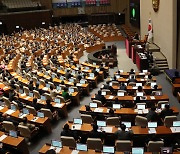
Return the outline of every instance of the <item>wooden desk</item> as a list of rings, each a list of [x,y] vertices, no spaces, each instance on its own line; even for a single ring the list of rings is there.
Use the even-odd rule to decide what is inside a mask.
[[[172,87],[172,91],[175,96],[176,96],[179,91],[180,93],[180,84],[173,84]]]
[[[26,115],[27,118],[29,122],[33,123],[37,126],[40,127],[38,126],[43,126],[44,130],[45,130],[49,133],[50,133],[52,132],[51,127],[50,119],[46,118],[48,117],[40,118],[39,118],[35,121],[32,120],[36,117],[31,114],[27,115]],[[19,116],[20,112],[21,111],[17,110],[9,116],[12,116],[10,117],[17,119],[18,121],[22,121],[22,120]],[[7,107],[4,107],[4,108],[0,110],[1,113],[4,113],[9,110]]]
[[[128,95],[124,96],[120,96],[106,95],[105,97],[107,101],[114,101],[116,97],[117,98],[118,98],[119,101],[134,101],[134,97],[132,96],[126,96]],[[147,102],[145,101],[153,102],[164,101],[168,101],[169,99],[168,95],[165,94],[161,96],[155,96],[154,95],[155,99],[151,99],[152,96],[148,95],[145,97],[147,98],[142,101]],[[92,100],[95,99],[95,95],[94,93],[91,97]]]
[[[131,115],[135,116],[140,115],[144,116],[149,112],[146,112],[138,113],[136,109],[132,108],[122,108],[120,109],[116,109],[114,112],[114,114],[118,116],[127,115]],[[91,108],[92,112],[86,112],[86,108],[85,106],[81,106],[81,108],[79,110],[80,113],[85,114],[90,114],[92,113],[105,115],[109,115],[109,109],[106,107],[98,107],[98,109],[102,109],[104,111],[100,112],[95,111],[96,108]],[[171,107],[172,111],[173,109],[173,114],[174,114],[178,115],[179,113],[179,111],[177,107]],[[150,110],[149,108],[148,111]]]
[[[9,146],[20,151],[21,152],[23,153],[21,154],[29,154],[29,151],[26,143],[24,138],[23,137],[19,137],[19,136],[16,138],[6,135],[8,136],[1,141],[4,145],[5,145]],[[0,131],[0,137],[3,135],[5,135],[5,133]]]
[[[137,83],[142,83],[144,85],[147,81],[147,79],[141,78],[136,78],[137,82],[136,80]],[[118,78],[117,81],[121,83],[122,82],[127,83],[129,79],[127,78]],[[156,82],[156,79],[153,78],[153,81]]]

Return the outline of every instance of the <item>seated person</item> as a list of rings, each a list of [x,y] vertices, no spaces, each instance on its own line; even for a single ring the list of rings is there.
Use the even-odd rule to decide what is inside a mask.
[[[85,105],[86,111],[87,112],[92,112],[92,111],[89,105]]]
[[[95,95],[95,100],[97,100],[101,101],[103,105],[106,103],[106,99],[101,93],[101,89],[100,91],[99,89],[98,94]]]
[[[133,102],[134,104],[134,106],[135,108],[137,103],[141,103],[142,101],[140,98],[140,96],[136,96],[136,98]]]
[[[67,124],[65,124],[63,128],[63,130],[62,130],[60,135],[63,136],[67,136],[72,137],[76,140],[78,140],[80,138],[77,133],[76,131],[73,131],[69,129],[69,125]]]
[[[52,100],[47,99],[46,102],[46,107],[48,110],[49,108],[51,112],[54,113],[55,112],[55,108],[52,106],[51,101]]]
[[[128,84],[131,82],[137,82],[137,79],[136,81],[135,76],[130,76],[132,77],[128,80]]]
[[[30,91],[33,91],[34,87],[33,89],[33,80],[30,80],[28,87]]]
[[[32,130],[31,131],[35,129],[36,128],[37,129],[35,126],[35,125],[28,123],[27,117],[25,117],[21,120],[23,121],[19,123],[19,125],[26,126],[30,129],[28,130]]]
[[[122,82],[120,86],[120,90],[127,90],[127,89],[126,85]]]
[[[146,95],[142,87],[143,86],[138,86],[137,91],[136,89],[136,94],[139,92],[143,92],[143,95]]]
[[[70,97],[70,96],[68,92],[68,88],[66,87],[64,87],[64,89],[62,93],[62,97],[66,100],[65,101],[71,98]]]
[[[129,73],[130,74],[135,74],[134,69],[131,69]]]
[[[102,141],[105,137],[105,132],[98,132],[98,125],[94,124],[93,125],[93,130],[89,132],[88,137],[91,138],[100,138]]]
[[[126,131],[125,132],[126,128],[126,125],[122,124],[120,126],[121,130],[119,130],[115,132],[115,136],[117,140],[131,140],[133,135],[133,134],[132,130]]]
[[[37,103],[37,98],[33,98],[32,104],[31,102],[30,105],[35,108],[36,111],[40,110],[41,106],[40,108],[40,104]]]
[[[155,121],[158,121],[158,116],[156,112],[155,113],[156,107],[154,106],[152,106],[147,115],[146,116],[146,117],[148,121],[153,121],[151,122]]]
[[[165,117],[168,116],[172,116],[173,115],[173,111],[174,110],[170,109],[170,105],[168,104],[166,104],[164,109],[161,111],[160,116],[162,119],[163,121]]]

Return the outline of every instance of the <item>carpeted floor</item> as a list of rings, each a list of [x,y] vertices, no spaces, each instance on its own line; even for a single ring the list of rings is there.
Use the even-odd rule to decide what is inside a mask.
[[[90,97],[92,94],[96,93],[101,86],[105,81],[98,84],[98,88],[94,89],[90,93],[90,95],[89,97],[83,97],[85,98],[81,99],[80,106],[74,107],[72,109],[68,110],[68,118],[64,119],[60,119],[56,124],[52,124],[52,133],[50,134],[45,135],[37,137],[32,143],[30,146],[30,153],[33,154],[37,154],[38,152],[45,143],[50,143],[52,139],[60,139],[60,133],[64,124],[67,120],[71,120],[76,117],[80,117],[80,115],[78,111],[81,106],[82,105],[89,104],[90,100],[91,101]],[[114,43],[117,45],[118,53],[118,67],[116,67],[112,69],[110,69],[110,75],[112,76],[114,72],[118,70],[119,69],[123,69],[124,71],[128,71],[132,68],[138,71],[138,70],[135,64],[133,64],[132,60],[127,57],[125,50],[125,46],[124,42],[111,42],[106,44],[109,45]],[[158,84],[162,85],[164,94],[165,93],[168,94],[168,95],[170,99],[170,104],[173,106],[177,106],[180,111],[180,105],[177,100],[172,94],[172,88],[171,84],[167,81],[164,74],[159,74],[161,75],[157,76],[157,80]],[[87,60],[87,54],[86,52],[82,58],[81,56],[80,62]],[[180,116],[178,116],[179,121],[180,120]]]

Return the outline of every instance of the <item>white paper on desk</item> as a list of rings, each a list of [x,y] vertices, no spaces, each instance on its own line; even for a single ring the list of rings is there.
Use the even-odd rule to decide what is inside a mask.
[[[78,154],[80,152],[78,150],[74,150],[70,153],[73,154]]]
[[[27,100],[31,98],[32,97],[28,96],[25,98]]]
[[[24,93],[20,95],[23,97],[27,95]]]
[[[2,141],[8,136],[4,134],[4,136],[3,134],[0,138],[0,141]]]
[[[60,152],[62,148],[52,146],[48,149],[51,150],[49,149],[53,149],[57,152],[55,153],[59,153]]]
[[[95,79],[92,77],[88,77],[88,79]]]
[[[43,89],[44,91],[48,91],[49,88],[48,87],[44,87]]]
[[[136,97],[133,97],[133,100],[136,100]]]
[[[80,130],[81,129],[81,125],[79,124],[73,124],[72,126],[72,130]]]
[[[174,133],[179,133],[180,131],[180,127],[170,127],[170,128],[173,134]]]
[[[39,119],[39,117],[35,117],[35,118],[30,121],[33,121],[34,122]]]
[[[155,99],[155,97],[154,96],[150,96],[151,99]]]
[[[3,88],[4,90],[9,89],[9,88],[10,87],[6,86]]]
[[[4,107],[2,106],[0,106],[0,110],[4,109]]]
[[[138,110],[138,114],[143,114],[143,110]]]
[[[93,111],[96,112],[103,112],[103,109],[99,108],[97,108]]]
[[[145,73],[139,73],[139,75],[145,75]]]
[[[144,79],[140,79],[140,81],[146,81]]]
[[[159,113],[163,110],[161,109],[156,109],[156,112]]]
[[[107,109],[107,113],[109,113],[109,110],[111,109]]]
[[[143,109],[143,113],[147,114],[149,111],[148,109]]]
[[[56,103],[54,106],[55,107],[61,108],[63,104]]]
[[[109,96],[109,99],[113,99],[115,97],[113,96]]]
[[[112,129],[114,128],[111,127],[102,127],[102,130],[108,133],[112,133]]]
[[[134,109],[134,112],[138,112],[138,109]]]
[[[9,115],[10,115],[16,111],[10,109],[5,112],[5,113]]]
[[[134,86],[136,87],[132,87],[132,89],[137,89],[139,87]]]
[[[82,86],[82,84],[81,83],[77,83],[76,86]]]
[[[23,114],[18,118],[23,118],[27,116],[27,114]]]
[[[149,128],[149,129],[148,133],[151,134],[155,134],[156,133],[156,129],[154,128]]]

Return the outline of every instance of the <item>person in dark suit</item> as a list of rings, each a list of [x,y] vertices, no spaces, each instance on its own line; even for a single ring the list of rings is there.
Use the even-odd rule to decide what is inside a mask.
[[[66,80],[67,79],[71,78],[71,75],[70,70],[66,70],[68,71],[65,73]]]
[[[19,124],[18,121],[15,120],[11,117],[5,113],[3,113],[2,116],[3,121],[8,121],[12,122],[15,126],[19,126],[17,125]]]
[[[69,125],[67,124],[65,124],[63,128],[63,130],[62,130],[60,135],[63,136],[75,137],[73,138],[76,140],[77,140],[81,137],[79,137],[76,131],[72,131],[69,129]]]
[[[162,120],[167,116],[172,116],[173,115],[173,111],[174,110],[170,109],[170,105],[168,104],[166,104],[164,109],[161,111],[160,116],[162,119]]]
[[[126,85],[122,82],[120,86],[120,90],[127,90],[127,89]]]
[[[89,132],[88,137],[91,138],[100,138],[102,141],[105,137],[105,132],[98,132],[98,125],[97,124],[93,124],[93,130]]]
[[[46,102],[46,107],[48,110],[49,108],[52,113],[55,111],[55,110],[51,103],[51,100],[47,99]]]
[[[33,124],[28,123],[27,117],[25,117],[21,120],[23,121],[19,123],[19,125],[26,126],[31,130],[31,131],[35,129],[35,125]]]
[[[129,73],[130,74],[135,74],[134,69],[131,69]]]
[[[154,106],[153,105],[146,116],[147,120],[150,121],[158,121],[158,116],[156,112],[155,113],[156,107]]]
[[[33,89],[33,80],[30,80],[30,82],[28,86],[29,90],[32,91],[33,91],[34,87]]]
[[[121,124],[120,128],[122,129],[115,132],[115,136],[117,140],[131,140],[133,135],[133,132],[131,130],[127,131],[125,131],[126,129],[126,125],[122,124]]]
[[[37,98],[33,98],[32,104],[31,102],[30,105],[35,108],[36,111],[40,110],[41,107],[40,106],[37,102]]]
[[[133,82],[137,82],[137,79],[136,81],[135,76],[131,76],[131,77],[128,81],[128,83]]]
[[[110,81],[106,81],[106,85],[105,83],[102,88],[105,89],[109,89],[110,86],[109,85]]]
[[[104,96],[102,95],[101,94],[101,89],[100,91],[99,89],[98,94],[96,94],[95,99],[101,101],[103,105],[104,104],[106,103],[106,100]]]

